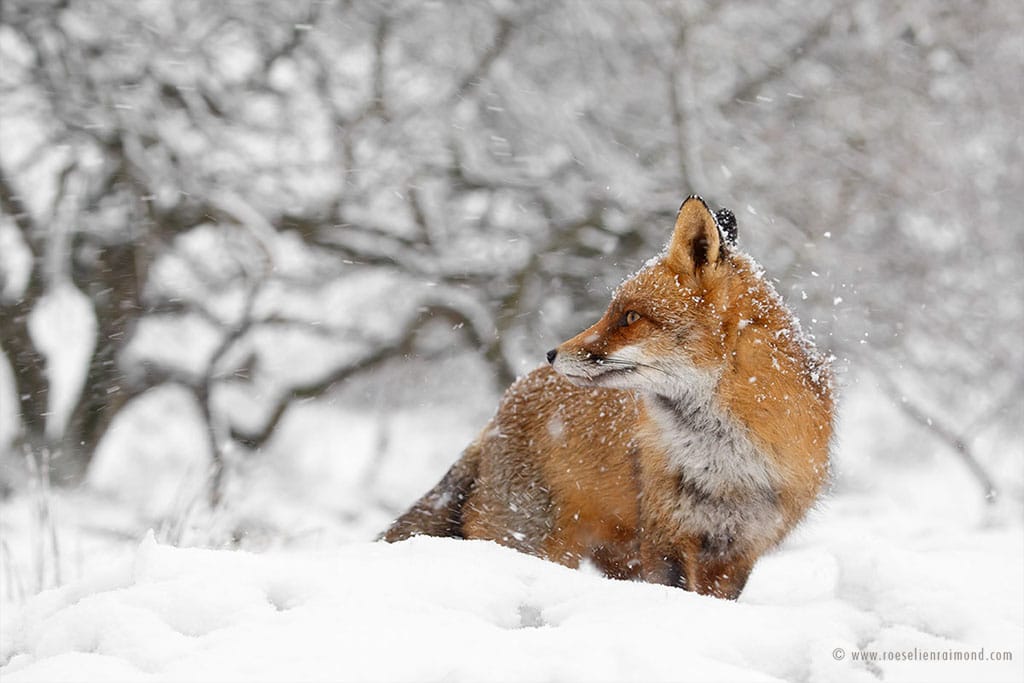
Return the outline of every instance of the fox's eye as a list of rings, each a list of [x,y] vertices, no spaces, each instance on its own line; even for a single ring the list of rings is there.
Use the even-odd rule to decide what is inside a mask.
[[[626,312],[623,316],[622,321],[622,326],[628,326],[633,324],[638,321],[642,317],[639,313],[633,310],[631,310]]]

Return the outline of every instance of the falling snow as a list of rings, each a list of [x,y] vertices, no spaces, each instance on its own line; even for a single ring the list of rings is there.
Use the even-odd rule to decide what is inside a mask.
[[[493,2],[468,3],[75,1],[3,0],[0,39],[0,680],[7,681],[337,681],[1023,680],[1023,467],[1024,150],[1021,141],[1024,3],[826,2],[781,3]],[[727,252],[758,275],[742,334],[757,334],[757,316],[792,309],[778,334],[757,347],[778,371],[802,357],[805,386],[838,397],[832,487],[794,535],[760,561],[738,603],[723,602],[653,585],[609,581],[587,566],[576,572],[486,543],[423,539],[387,547],[372,541],[392,519],[439,479],[493,414],[501,391],[542,362],[544,352],[593,324],[628,271],[640,277],[661,263],[679,202],[694,191],[739,215],[739,243]],[[947,667],[908,661],[857,662],[852,652],[982,650],[1014,656]],[[721,305],[678,275],[659,286],[690,312]],[[767,411],[773,398],[767,369],[739,378]],[[559,439],[567,424],[555,418],[537,426],[542,438]],[[509,409],[528,417],[531,402],[513,391]],[[624,416],[642,409],[631,394],[617,404]]]

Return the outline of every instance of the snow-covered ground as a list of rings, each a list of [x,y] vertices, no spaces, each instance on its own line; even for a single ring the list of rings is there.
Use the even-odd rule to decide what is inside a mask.
[[[1019,488],[996,506],[987,506],[953,457],[938,450],[916,458],[881,456],[889,439],[869,411],[883,409],[869,398],[852,404],[841,433],[834,488],[796,533],[759,562],[739,602],[726,602],[659,586],[608,580],[589,570],[573,571],[487,543],[425,538],[389,546],[370,541],[395,509],[433,482],[480,423],[477,413],[418,410],[390,414],[387,430],[370,413],[298,414],[282,428],[312,434],[301,451],[275,454],[272,443],[261,466],[237,476],[246,486],[232,493],[230,510],[212,516],[183,503],[182,492],[131,491],[148,474],[171,467],[188,482],[188,429],[161,433],[141,415],[127,422],[150,435],[151,453],[129,449],[130,432],[113,439],[83,490],[53,496],[48,506],[60,544],[63,585],[29,596],[47,526],[39,522],[40,494],[22,493],[0,507],[5,548],[0,595],[0,677],[4,681],[710,681],[1019,681],[1024,679],[1024,542]],[[139,409],[174,423],[176,398],[172,392]],[[234,543],[247,550],[186,547]],[[1009,453],[1004,465],[1012,468],[1020,453]]]

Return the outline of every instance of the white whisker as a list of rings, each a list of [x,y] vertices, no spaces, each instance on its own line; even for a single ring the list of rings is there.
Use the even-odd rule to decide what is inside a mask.
[[[648,364],[637,361],[611,357],[602,357],[595,362],[600,365],[614,365],[629,369],[645,368],[657,371],[670,376],[672,375],[661,368]]]

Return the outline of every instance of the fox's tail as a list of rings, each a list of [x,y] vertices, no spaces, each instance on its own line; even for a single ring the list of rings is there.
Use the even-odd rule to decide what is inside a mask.
[[[419,535],[463,538],[462,523],[462,513],[463,507],[477,477],[479,454],[477,448],[474,444],[467,448],[459,459],[436,485],[422,497],[406,512],[396,519],[379,538],[390,543]]]

